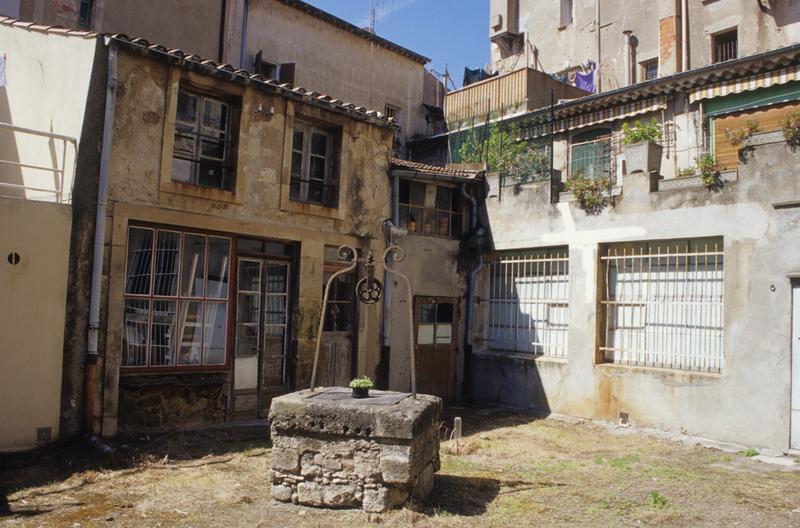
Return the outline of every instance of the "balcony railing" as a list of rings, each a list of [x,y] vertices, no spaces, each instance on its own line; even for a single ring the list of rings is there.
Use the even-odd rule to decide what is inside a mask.
[[[63,203],[70,203],[77,156],[77,140],[72,137],[56,133],[22,127],[6,123],[0,123],[0,137],[3,145],[0,149],[0,196],[7,197]]]

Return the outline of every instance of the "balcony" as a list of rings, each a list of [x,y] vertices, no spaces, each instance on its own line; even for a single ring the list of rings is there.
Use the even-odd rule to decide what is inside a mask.
[[[498,117],[519,114],[549,106],[551,90],[555,101],[584,97],[590,94],[573,86],[557,81],[543,72],[530,68],[524,68],[475,83],[458,90],[447,93],[445,97],[445,117],[451,130],[462,124],[469,126],[473,124]]]

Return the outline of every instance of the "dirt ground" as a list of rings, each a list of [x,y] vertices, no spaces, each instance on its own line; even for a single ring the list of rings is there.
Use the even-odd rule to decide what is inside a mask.
[[[205,527],[209,526],[304,527],[413,526],[417,527],[624,526],[716,526],[779,527],[800,526],[800,471],[767,464],[745,456],[662,440],[625,430],[618,431],[589,423],[571,423],[502,412],[457,410],[464,420],[464,436],[457,455],[453,441],[442,443],[442,468],[437,476],[433,495],[426,502],[376,517],[354,510],[326,511],[275,503],[269,499],[268,469],[271,461],[265,427],[242,427],[175,433],[154,437],[118,439],[111,455],[88,449],[85,443],[55,446],[30,453],[0,457],[0,527],[37,526],[96,527]]]

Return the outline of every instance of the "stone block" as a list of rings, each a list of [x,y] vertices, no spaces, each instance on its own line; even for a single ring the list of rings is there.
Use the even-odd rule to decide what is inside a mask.
[[[382,480],[387,483],[400,484],[410,483],[412,478],[410,462],[408,457],[396,455],[380,457],[380,467]]]
[[[323,498],[325,505],[337,507],[354,506],[356,505],[355,496],[357,489],[354,485],[338,484],[333,484],[325,487]]]
[[[273,485],[271,488],[271,494],[273,499],[278,501],[287,502],[291,501],[293,491],[291,487],[280,485]]]
[[[298,451],[292,448],[277,448],[273,447],[272,452],[272,467],[277,470],[287,473],[298,473],[300,468],[300,459]]]
[[[297,488],[298,502],[301,504],[313,506],[321,506],[325,504],[323,498],[324,494],[322,485],[316,483],[304,482],[299,484]]]

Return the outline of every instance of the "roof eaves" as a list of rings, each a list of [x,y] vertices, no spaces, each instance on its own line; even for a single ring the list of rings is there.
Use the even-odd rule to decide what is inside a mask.
[[[424,56],[379,36],[307,3],[301,0],[278,0],[283,3],[352,33],[360,37],[370,41],[422,64],[426,64],[430,62],[430,58]]]

